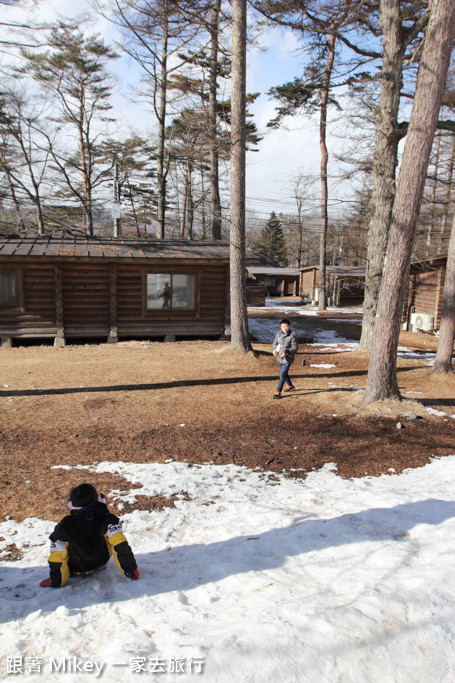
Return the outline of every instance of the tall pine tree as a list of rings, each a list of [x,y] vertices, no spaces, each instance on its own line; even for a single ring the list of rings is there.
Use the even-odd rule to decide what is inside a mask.
[[[263,229],[255,248],[255,252],[275,262],[280,266],[287,266],[287,261],[286,246],[281,222],[274,212],[272,212],[269,219]]]

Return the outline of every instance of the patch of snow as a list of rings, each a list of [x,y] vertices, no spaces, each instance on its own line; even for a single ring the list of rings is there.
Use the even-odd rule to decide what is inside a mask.
[[[272,343],[276,333],[279,329],[279,321],[272,318],[250,318],[248,321],[249,331],[259,343]],[[317,341],[310,344],[310,346],[323,345],[327,346],[332,345],[338,346],[339,344],[348,345],[352,348],[357,348],[359,343],[341,337],[335,330],[325,330],[317,329],[311,330],[311,334]],[[305,330],[294,329],[298,339],[305,334]]]
[[[431,408],[432,407],[425,407],[425,410],[432,415],[444,417],[449,417],[455,419],[455,415],[450,413],[446,413],[446,412]]]
[[[399,345],[397,352],[397,356],[407,359],[415,359],[421,361],[428,361],[424,365],[432,366],[434,362],[435,356],[435,352],[421,352],[415,349],[411,349],[406,347],[400,347]]]
[[[0,586],[0,664],[3,678],[21,665],[20,680],[36,680],[36,669],[58,683],[87,683],[98,676],[114,682],[135,681],[142,665],[150,675],[162,666],[158,679],[164,682],[206,680],[218,683],[320,681],[380,682],[386,681],[450,681],[455,679],[455,622],[453,614],[455,543],[454,454],[401,474],[346,480],[334,474],[335,462],[301,480],[249,470],[245,467],[170,463],[101,463],[81,470],[116,473],[131,482],[131,489],[120,494],[125,502],[137,495],[169,495],[185,490],[190,496],[175,501],[176,507],[157,511],[135,511],[124,516],[125,532],[137,558],[141,574],[139,581],[127,581],[110,562],[106,570],[85,578],[73,577],[64,589],[39,588],[38,582],[47,575],[48,535],[55,524],[38,518],[0,523],[0,550],[13,543],[25,552],[18,562],[3,561]]]
[[[358,319],[354,319],[338,318],[334,318],[330,317],[329,319],[332,321],[343,322],[348,323],[346,322],[360,323],[360,320]]]

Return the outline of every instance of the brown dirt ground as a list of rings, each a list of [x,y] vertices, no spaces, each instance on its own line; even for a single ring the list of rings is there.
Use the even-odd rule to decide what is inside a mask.
[[[188,341],[172,343],[133,341],[111,345],[31,346],[0,350],[0,435],[1,439],[0,520],[10,517],[19,521],[30,515],[55,520],[63,514],[69,488],[85,479],[110,496],[110,509],[118,510],[114,490],[128,490],[132,485],[118,476],[51,468],[55,466],[91,465],[101,461],[162,462],[171,459],[193,463],[233,463],[276,473],[285,471],[291,476],[301,477],[329,462],[335,462],[342,477],[375,476],[426,464],[432,458],[455,453],[455,419],[428,414],[427,406],[455,415],[455,378],[434,376],[421,360],[398,359],[398,380],[404,401],[382,401],[369,406],[362,404],[362,389],[366,378],[368,355],[346,350],[325,350],[301,343],[292,374],[297,390],[277,401],[271,399],[279,373],[269,345],[252,343],[256,354],[239,354],[222,341]],[[434,351],[437,341],[431,335],[403,333],[400,344]],[[133,508],[152,509],[174,505],[175,498],[139,496]],[[420,417],[412,422],[404,416],[411,409]],[[336,365],[329,369],[310,367],[321,362]],[[295,321],[296,326],[309,325],[308,319]],[[340,335],[345,327],[338,321]]]

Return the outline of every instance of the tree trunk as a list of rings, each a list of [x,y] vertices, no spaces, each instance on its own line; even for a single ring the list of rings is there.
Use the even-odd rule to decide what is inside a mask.
[[[113,222],[113,233],[114,237],[120,237],[122,232],[121,221],[121,190],[119,176],[119,164],[116,159],[114,162],[114,173],[113,196],[112,210]],[[136,225],[137,227],[137,220]]]
[[[36,217],[38,230],[38,234],[43,235],[45,231],[44,220],[42,205],[40,194],[40,187],[35,177],[34,168],[34,164],[29,154],[28,154],[22,141],[21,140],[20,145],[23,152],[33,189],[33,193],[27,190],[28,195],[35,205],[36,211]]]
[[[440,243],[443,243],[449,219],[449,213],[452,207],[451,197],[452,189],[453,174],[455,162],[455,133],[452,137],[451,155],[449,163],[446,185],[446,189],[444,205],[444,215],[440,230]]]
[[[189,172],[187,167],[184,184],[184,190],[180,220],[179,237],[183,240],[185,236],[185,232],[187,211],[188,192],[189,186]]]
[[[137,214],[134,199],[134,193],[132,187],[127,179],[127,184],[133,218],[136,229],[137,237],[141,238],[139,221]],[[146,238],[146,230],[144,230],[145,236]]]
[[[210,66],[209,99],[209,132],[210,154],[210,178],[212,213],[212,237],[216,240],[221,240],[221,203],[219,185],[219,160],[217,130],[217,114],[216,110],[217,100],[218,49],[219,31],[219,17],[221,5],[221,0],[216,0],[212,9],[210,28],[211,45]]]
[[[435,160],[434,161],[434,175],[432,187],[431,210],[431,219],[428,227],[426,239],[426,257],[432,257],[433,241],[433,235],[435,230],[436,214],[436,205],[438,178],[438,173],[440,154],[442,133],[436,133],[435,136],[437,139]]]
[[[5,173],[7,180],[9,189],[12,197],[16,215],[16,222],[20,229],[25,229],[25,224],[22,218],[20,208],[19,201],[18,201],[15,189],[10,173],[6,168]]]
[[[201,183],[201,193],[202,197],[201,210],[201,221],[202,239],[206,239],[207,232],[206,219],[206,204],[205,200],[206,196],[205,186],[204,169],[202,165],[200,169]]]
[[[429,159],[455,35],[455,5],[453,0],[439,0],[433,7],[425,38],[412,111],[398,182],[392,217],[385,269],[378,304],[376,323],[364,398],[366,403],[385,398],[401,399],[396,376],[396,359],[400,326],[415,231]]]
[[[298,268],[302,267],[303,263],[303,249],[304,233],[304,229],[302,217],[302,203],[296,195],[297,207],[298,234],[298,247],[297,260]]]
[[[233,0],[232,39],[231,149],[230,264],[231,343],[232,348],[245,352],[251,350],[248,331],[246,295],[245,223],[245,166],[246,126],[245,118],[246,112],[246,0]]]
[[[36,205],[37,224],[38,226],[38,234],[43,235],[44,235],[45,230],[44,229],[44,221],[42,212],[41,203],[37,200]]]
[[[359,347],[360,351],[370,351],[372,345],[378,298],[381,285],[385,256],[387,248],[390,222],[395,194],[395,180],[399,137],[398,132],[398,116],[402,83],[402,74],[405,45],[403,37],[400,0],[381,0],[380,7],[383,38],[383,53],[380,104],[375,113],[376,132],[374,158],[374,184],[370,205],[372,209],[367,242],[367,260],[365,280],[365,295],[363,309],[362,332]]]
[[[449,245],[444,288],[442,308],[442,314],[437,351],[433,367],[433,372],[449,373],[453,373],[452,357],[455,335],[455,214],[454,214]]]
[[[321,95],[320,126],[321,171],[320,173],[321,181],[321,227],[319,257],[320,271],[319,269],[318,298],[318,310],[326,310],[326,251],[328,220],[328,152],[326,142],[327,116],[328,101],[329,95],[331,78],[335,54],[335,36],[331,34],[328,40],[328,56]]]
[[[82,86],[80,97],[81,102],[79,112],[78,130],[79,142],[79,153],[82,177],[82,185],[84,221],[86,235],[93,236],[93,222],[89,176],[86,154],[86,147],[84,141],[85,107],[84,108],[85,96],[85,88]]]
[[[167,2],[165,0],[163,10],[163,29],[161,59],[161,68],[159,90],[158,130],[157,151],[156,159],[157,169],[157,213],[156,236],[159,239],[164,239],[165,233],[166,183],[165,160],[165,132],[166,116],[167,94],[167,67],[168,45],[168,33]]]
[[[193,188],[192,179],[193,169],[192,165],[188,164],[188,239],[192,240],[194,235],[193,236],[194,218],[194,205]]]

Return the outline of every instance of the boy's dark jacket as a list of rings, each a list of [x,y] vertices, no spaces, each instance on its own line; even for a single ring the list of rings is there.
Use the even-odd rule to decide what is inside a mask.
[[[121,572],[127,576],[131,577],[137,567],[133,553],[123,533],[120,519],[108,511],[106,504],[98,501],[80,509],[74,509],[58,523],[50,536],[51,544],[49,560],[50,576],[53,587],[64,586],[67,582],[70,574],[79,574],[90,573],[105,566],[112,554],[116,565]]]

